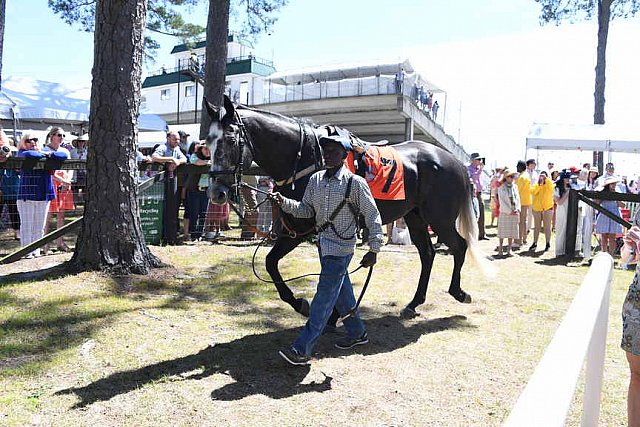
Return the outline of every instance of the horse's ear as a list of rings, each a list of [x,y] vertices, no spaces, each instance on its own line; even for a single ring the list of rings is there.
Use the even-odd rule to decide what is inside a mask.
[[[213,121],[220,121],[220,107],[216,106],[212,104],[205,98],[203,98],[203,106],[207,111],[209,115]]]
[[[225,127],[230,124],[234,122],[236,113],[235,107],[233,103],[225,93],[224,98],[224,103],[223,107],[225,112],[221,120],[223,127]]]

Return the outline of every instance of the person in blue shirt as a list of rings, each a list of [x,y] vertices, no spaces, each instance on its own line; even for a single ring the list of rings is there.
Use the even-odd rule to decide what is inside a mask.
[[[20,229],[21,245],[25,246],[43,237],[50,201],[55,198],[52,176],[52,171],[40,169],[36,170],[23,168],[20,173],[20,183],[17,196],[17,206],[20,217],[21,225]],[[31,134],[27,133],[22,136],[19,146],[17,157],[22,157],[28,159],[34,159],[51,158],[59,160],[64,160],[68,158],[67,154],[53,151],[45,152],[40,149],[38,143],[38,138]],[[32,251],[26,258],[32,258],[37,255],[37,251]]]
[[[0,215],[6,205],[9,217],[9,225],[14,232],[14,238],[20,240],[20,221],[16,203],[18,189],[20,177],[16,170],[8,169],[2,169],[0,172]],[[0,130],[0,163],[4,163],[7,159],[13,155],[13,150],[9,143],[9,139],[4,131]]]

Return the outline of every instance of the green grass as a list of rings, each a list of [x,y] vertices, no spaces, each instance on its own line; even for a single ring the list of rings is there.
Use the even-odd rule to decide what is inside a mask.
[[[438,253],[421,317],[403,321],[396,315],[414,294],[419,267],[418,256],[412,248],[387,246],[381,254],[361,309],[370,332],[371,343],[355,352],[341,352],[332,348],[332,337],[321,337],[311,368],[291,369],[278,358],[276,351],[293,340],[304,320],[278,299],[274,286],[257,280],[250,271],[254,246],[230,242],[220,245],[198,244],[151,249],[173,267],[156,270],[149,276],[110,277],[92,272],[72,276],[54,269],[44,273],[32,272],[70,255],[39,258],[40,266],[27,259],[10,266],[0,275],[0,424],[11,426],[38,424],[59,426],[106,425],[156,426],[247,425],[398,425],[501,425],[529,378],[587,271],[586,267],[567,267],[551,263],[549,254],[539,258],[520,256],[493,262],[500,268],[496,280],[484,278],[469,262],[462,272],[463,288],[473,296],[474,303],[462,306],[446,294],[452,267],[452,258]],[[616,270],[612,289],[602,409],[600,425],[625,425],[625,403],[628,372],[623,352],[619,348],[620,310],[632,273]],[[280,263],[284,278],[319,271],[316,248],[304,245]],[[306,278],[290,284],[297,296],[312,297],[315,278]],[[578,425],[581,400],[578,394],[566,425]],[[265,279],[263,260],[268,248],[259,250],[257,268]],[[367,272],[361,271],[352,276],[358,293]],[[485,253],[491,253],[496,242],[484,242]],[[353,264],[365,253],[358,248]]]

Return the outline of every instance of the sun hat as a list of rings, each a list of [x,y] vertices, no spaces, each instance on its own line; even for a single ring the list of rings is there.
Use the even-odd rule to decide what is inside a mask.
[[[485,158],[480,156],[480,154],[476,152],[475,152],[470,155],[470,161],[479,160],[484,163],[485,163]]]
[[[507,177],[516,175],[518,174],[514,171],[512,171],[507,168],[505,168],[503,172],[503,175],[501,179],[501,183],[505,181]]]
[[[89,135],[86,133],[82,135],[75,138],[71,141],[71,145],[74,147],[78,146],[77,145],[77,141],[81,141],[85,142],[85,143],[89,141]]]
[[[603,182],[603,186],[605,187],[610,184],[620,182],[620,178],[616,176],[609,176],[611,177],[607,177]]]

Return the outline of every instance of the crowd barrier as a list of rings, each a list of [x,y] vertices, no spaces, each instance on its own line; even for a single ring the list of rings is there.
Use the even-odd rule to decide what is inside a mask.
[[[581,426],[598,426],[609,309],[609,298],[613,267],[613,259],[609,254],[600,253],[594,257],[592,264],[567,312],[524,390],[517,401],[504,425],[506,427],[540,427],[564,426],[586,355],[585,380]]]
[[[186,206],[179,189],[184,183],[188,173],[208,174],[208,167],[202,166],[184,165],[177,169],[174,177],[166,177],[161,172],[164,168],[162,164],[150,163],[141,163],[138,190],[138,200],[140,220],[145,242],[150,245],[178,243],[185,230],[182,224]],[[43,239],[48,241],[37,246],[50,253],[72,249],[75,245],[79,222],[83,215],[86,195],[86,162],[81,160],[64,161],[64,167],[69,169],[72,182],[69,203],[59,212],[50,210],[47,221],[47,229]],[[17,236],[21,220],[15,212],[15,203],[11,209],[11,201],[5,199],[0,205],[0,260],[24,248]],[[213,239],[221,236],[220,231],[229,228],[229,221],[219,211],[216,206],[209,203],[204,211],[199,211],[194,224],[198,234],[203,238]],[[271,229],[271,204],[267,200],[252,213],[252,220],[258,231],[267,232]],[[22,161],[18,159],[11,159],[6,164],[0,164],[0,169],[20,169]],[[64,227],[61,237],[51,234]],[[46,168],[45,162],[41,161],[35,168]],[[7,193],[16,193],[17,188],[9,188]],[[264,199],[263,195],[258,195],[258,204]],[[231,210],[234,224],[238,221]],[[188,240],[191,236],[188,232],[183,238]],[[176,215],[167,215],[174,210]],[[242,204],[239,209],[243,212]],[[253,236],[252,231],[247,234]]]

